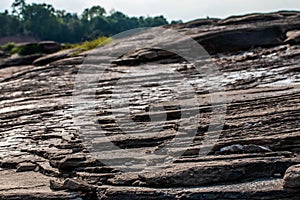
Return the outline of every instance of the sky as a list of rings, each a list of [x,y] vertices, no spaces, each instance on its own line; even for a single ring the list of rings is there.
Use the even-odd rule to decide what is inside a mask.
[[[200,18],[213,17],[224,18],[228,16],[235,15],[257,12],[266,12],[282,10],[300,10],[300,0],[26,0],[26,3],[46,3],[51,4],[58,9],[63,9],[73,13],[76,12],[81,14],[84,9],[91,7],[94,5],[99,5],[105,8],[107,12],[113,9],[124,13],[130,16],[153,16],[164,15],[169,20],[179,20],[188,21]],[[0,11],[4,11],[5,9],[9,9],[14,0],[0,0]]]

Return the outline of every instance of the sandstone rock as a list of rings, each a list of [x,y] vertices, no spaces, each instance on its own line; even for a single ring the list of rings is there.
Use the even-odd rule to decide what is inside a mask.
[[[54,53],[60,51],[62,49],[61,44],[53,41],[44,41],[37,43],[41,46],[42,50],[42,52],[48,54]]]
[[[260,153],[267,152],[271,152],[273,151],[268,148],[269,147],[264,147],[264,146],[249,144],[251,145],[244,145],[243,150],[246,153]]]
[[[49,175],[51,176],[58,177],[60,174],[58,169],[56,168],[50,167],[52,166],[48,163],[50,162],[39,162],[38,164],[39,168],[39,172],[45,175]]]
[[[52,178],[43,175],[39,173],[33,172],[27,172],[17,173],[10,170],[6,170],[4,171],[0,171],[0,199],[3,200],[51,200],[55,199],[60,200],[72,200],[76,199],[80,200],[81,199],[80,195],[75,192],[57,191],[51,191],[49,182]]]
[[[90,185],[84,181],[76,179],[72,179],[68,178],[64,181],[63,186],[63,188],[75,191],[92,191],[96,189],[94,186]]]
[[[181,28],[185,27],[183,28],[194,28],[207,25],[212,25],[217,23],[220,19],[212,18],[208,18],[210,19],[199,19],[188,22],[180,26]]]
[[[293,31],[288,31],[286,34],[287,39],[285,41],[286,43],[295,44],[300,43],[300,30],[295,30]]]
[[[236,30],[221,31],[205,35],[195,36],[194,35],[194,39],[200,43],[209,53],[227,52],[231,52],[245,50],[256,47],[274,46],[284,44],[281,38],[283,33],[281,28],[277,26],[272,27],[262,27],[244,28]]]
[[[27,162],[23,163],[19,163],[17,166],[17,167],[16,171],[19,172],[32,171],[36,169],[37,165],[33,163]]]
[[[33,54],[35,55],[19,56],[12,56],[8,58],[1,60],[0,61],[0,68],[14,66],[30,65],[34,62],[33,61],[42,56],[42,54]]]
[[[172,165],[168,166],[164,169],[154,169],[153,172],[148,172],[140,173],[137,178],[130,180],[130,178],[126,177],[128,174],[121,175],[109,180],[115,185],[130,185],[137,180],[141,180],[145,186],[152,187],[182,187],[195,186],[208,185],[216,183],[223,183],[223,184],[234,181],[245,180],[255,178],[271,177],[277,173],[284,173],[285,169],[291,166],[290,159],[276,159],[275,163],[273,158],[269,158],[261,159],[255,158],[246,158],[241,161],[224,161],[220,163],[214,162],[195,163],[191,164],[182,163],[178,166]],[[221,172],[223,176],[219,176]]]
[[[298,13],[292,12],[278,13],[279,19],[264,20],[263,17],[240,19],[227,25],[200,21],[193,24],[171,27],[182,33],[190,36],[219,53],[206,60],[199,59],[206,70],[211,67],[207,60],[216,64],[220,74],[206,77],[185,61],[174,59],[174,54],[146,46],[124,55],[118,54],[123,50],[134,46],[136,42],[144,44],[151,43],[154,47],[161,43],[157,27],[130,37],[116,39],[114,44],[104,46],[94,51],[89,51],[71,58],[75,54],[68,52],[61,57],[52,55],[39,64],[43,66],[22,66],[14,74],[11,67],[0,69],[2,77],[0,81],[0,166],[0,199],[152,199],[280,199],[299,200],[299,189],[284,190],[282,176],[290,166],[299,164],[300,143],[299,126],[300,113],[299,75],[300,49],[299,45],[283,43],[287,30],[300,30]],[[119,60],[124,65],[105,65],[105,71],[97,77],[98,81],[82,90],[74,91],[78,69],[83,69],[104,60],[114,60],[113,55],[118,55]],[[211,123],[212,114],[219,114],[219,94],[206,81],[211,78],[224,87],[227,100],[225,122],[220,124]],[[94,99],[95,107],[88,107],[82,112],[74,108],[73,96],[77,92],[83,92],[83,100]],[[188,104],[187,108],[182,106],[177,97],[186,97],[186,91],[180,86],[188,82],[198,103],[183,102]],[[17,165],[25,162],[33,162],[39,166],[39,173],[29,172],[15,173]],[[183,112],[189,114],[197,111],[196,118],[194,125],[185,125]],[[210,128],[224,127],[216,139],[205,143],[206,136],[217,133]],[[169,40],[168,46],[175,44],[181,51],[189,51],[180,47],[182,40]],[[141,153],[142,157],[133,157],[121,151],[123,150]],[[85,121],[79,125],[72,120],[74,115],[82,117]],[[85,146],[87,138],[102,151]],[[85,117],[86,111],[92,109],[96,115]],[[113,143],[118,149],[110,150],[107,140]],[[191,136],[187,134],[195,126],[195,135]],[[228,147],[224,154],[218,152],[223,147]],[[91,128],[91,134],[86,136],[85,129]],[[166,59],[173,60],[172,64],[161,62]],[[169,146],[175,136],[177,140],[175,145]],[[204,149],[208,149],[207,154],[198,154]],[[83,57],[90,62],[79,63]],[[5,175],[11,168],[14,174]],[[157,116],[165,116],[163,120],[158,120]],[[71,189],[66,191],[63,182]],[[96,75],[93,71],[84,75]],[[63,191],[51,191],[50,187],[54,189]],[[97,91],[89,93],[91,88]],[[181,156],[175,158],[178,151]],[[124,87],[126,95],[122,96]],[[136,65],[131,68],[130,62]],[[216,112],[212,112],[213,108],[217,108]],[[188,117],[187,121],[195,121]],[[81,197],[76,196],[78,190]]]
[[[220,149],[220,153],[239,153],[243,152],[243,146],[238,144],[237,145],[233,145],[226,147],[224,147]]]
[[[55,61],[56,61],[68,58],[72,56],[74,52],[78,51],[76,49],[72,49],[70,50],[66,50],[60,51],[56,53],[47,55],[38,59],[34,60],[33,64],[37,66],[39,66],[46,65]]]
[[[53,160],[50,161],[50,165],[51,165],[54,167],[56,167],[61,170],[67,170],[71,171],[77,168],[88,167],[92,167],[102,166],[102,164],[97,160],[93,158],[88,158],[82,155],[70,155],[72,156],[68,156],[63,159],[59,161]]]
[[[83,63],[85,57],[81,56],[76,56],[78,57],[67,58],[58,60],[50,63],[52,65],[58,66],[61,65],[79,65]]]
[[[53,190],[61,190],[68,189],[64,187],[64,183],[56,180],[50,180],[50,188]]]
[[[221,25],[228,25],[232,24],[236,25],[241,24],[252,23],[262,21],[269,21],[281,19],[283,18],[280,14],[274,13],[275,14],[271,13],[273,14],[252,14],[241,16],[233,16],[223,20],[218,21],[218,24]]]
[[[299,191],[300,189],[300,165],[294,165],[287,169],[287,170],[284,176],[284,187],[287,188],[294,189]]]
[[[7,53],[1,50],[0,51],[0,58],[5,58],[9,56]]]
[[[261,152],[259,153],[266,152],[273,152],[268,148],[263,146],[250,144],[251,145],[245,145],[235,144],[237,145],[233,145],[221,148],[220,151],[221,154],[239,153],[256,153]]]

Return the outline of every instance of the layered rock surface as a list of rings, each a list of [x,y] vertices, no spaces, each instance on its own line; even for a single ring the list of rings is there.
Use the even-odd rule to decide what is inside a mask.
[[[290,167],[300,165],[300,129],[299,125],[300,111],[300,76],[299,72],[300,50],[297,34],[300,29],[300,12],[280,12],[267,14],[256,14],[232,17],[224,20],[212,19],[200,20],[170,28],[190,37],[202,45],[211,54],[211,58],[199,58],[203,68],[209,69],[215,65],[219,72],[212,77],[206,77],[186,59],[167,51],[156,48],[163,41],[158,37],[153,37],[162,29],[156,28],[125,38],[115,39],[115,43],[72,57],[72,51],[58,53],[33,61],[21,67],[13,67],[3,66],[0,70],[0,100],[0,157],[1,177],[0,199],[163,199],[300,199],[300,190],[292,180],[300,181],[295,171],[290,170],[283,180],[286,170]],[[91,98],[93,104],[89,104],[82,110],[73,105],[79,92],[88,103]],[[215,108],[226,108],[226,114],[221,124],[211,124],[213,117],[219,114]],[[209,143],[204,142],[207,136],[218,132],[210,128],[214,125],[223,130]],[[88,88],[76,88],[80,82],[88,81],[97,76],[97,81],[91,82]],[[146,44],[144,48],[122,53],[137,43]],[[189,96],[183,86],[187,81],[193,89],[193,97]],[[168,45],[177,46],[179,50],[183,41],[171,41],[171,36],[167,41]],[[142,157],[136,157],[125,154],[121,149],[139,153]],[[197,104],[181,105],[179,99],[189,102],[196,97]],[[95,150],[89,147],[95,143],[101,152],[96,156]],[[226,96],[226,103],[216,97],[221,93]],[[194,128],[196,132],[191,139],[187,133]],[[217,82],[218,90],[214,90],[210,80]],[[175,136],[179,138],[174,145],[168,145]],[[109,140],[118,148],[112,150],[109,146]],[[190,119],[198,119],[193,123],[188,123]],[[203,149],[209,149],[205,154],[201,154]],[[31,180],[27,177],[36,177],[37,181]],[[99,71],[83,69],[96,69],[100,66]],[[32,66],[32,62],[41,66]],[[288,178],[292,172],[294,177]],[[80,77],[84,73],[84,79]]]

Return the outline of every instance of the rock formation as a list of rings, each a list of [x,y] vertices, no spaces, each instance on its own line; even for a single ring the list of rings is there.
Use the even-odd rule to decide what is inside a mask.
[[[300,199],[299,181],[300,147],[300,95],[299,91],[300,77],[300,47],[299,42],[300,20],[300,12],[283,12],[237,16],[222,20],[218,19],[197,20],[186,24],[174,25],[168,27],[194,39],[210,53],[210,58],[199,57],[199,62],[204,62],[202,66],[208,70],[214,65],[219,72],[208,78],[186,59],[172,52],[148,46],[121,54],[124,50],[138,43],[156,46],[161,43],[160,37],[149,40],[150,35],[157,35],[159,28],[155,28],[127,37],[114,39],[114,43],[74,56],[74,50],[63,51],[52,54],[30,55],[20,64],[20,58],[9,57],[1,51],[0,84],[1,91],[0,114],[0,199],[290,199]],[[85,72],[87,78],[95,76],[95,71],[85,71],[100,63],[105,67],[89,88],[76,89],[76,85],[86,79],[78,79],[78,74]],[[88,100],[92,98],[95,105],[86,108],[86,112],[93,111],[90,119],[83,110],[76,110],[73,97],[82,91],[82,98]],[[192,98],[182,87],[182,80],[192,86],[197,103],[182,106],[174,94],[185,100]],[[192,139],[186,132],[196,127],[184,124],[185,113],[189,116],[197,112],[196,132]],[[219,102],[217,96],[222,90],[213,90],[208,80],[215,80],[225,90],[226,102]],[[212,118],[220,113],[216,109],[222,105],[226,107],[223,124],[211,124]],[[183,52],[189,50],[180,48],[185,41],[169,39],[167,46],[176,46]],[[217,130],[218,126],[223,131],[209,143],[205,143],[205,138]],[[92,152],[87,141],[96,142],[101,151],[99,156]],[[125,149],[146,155],[145,157],[131,157],[120,152]],[[165,155],[170,152],[179,156],[169,161]],[[120,149],[111,150],[108,145],[107,139]],[[86,124],[77,124],[75,118],[81,116]],[[175,146],[168,145],[175,138],[179,138]],[[87,135],[83,133],[87,129],[91,130],[92,134]],[[204,148],[208,149],[205,155],[200,154]],[[121,91],[126,87],[126,95]],[[92,94],[88,89],[95,89]],[[102,155],[108,155],[105,160]]]

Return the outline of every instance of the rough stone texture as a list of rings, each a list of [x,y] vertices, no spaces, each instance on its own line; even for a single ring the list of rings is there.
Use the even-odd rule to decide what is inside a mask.
[[[44,54],[49,54],[54,53],[61,50],[62,49],[61,44],[58,43],[53,41],[44,41],[40,42],[26,43],[21,43],[17,44],[19,47],[31,49],[29,48],[39,48],[40,52]]]
[[[5,52],[1,50],[0,51],[0,58],[3,58],[8,57],[8,54]]]
[[[16,172],[19,172],[32,171],[36,169],[37,165],[29,162],[24,162],[26,163],[19,163],[17,166]]]
[[[48,54],[57,52],[61,50],[62,48],[61,44],[57,43],[58,42],[48,41],[44,41],[37,43],[41,46],[43,53],[44,53]]]
[[[35,60],[44,55],[41,54],[36,54],[32,55],[28,55],[24,56],[14,55],[0,61],[0,68],[15,66],[31,65],[33,62]]]
[[[287,32],[286,37],[287,35],[287,39],[284,41],[287,43],[300,43],[300,30],[293,30],[295,31],[291,31]]]
[[[156,35],[159,29],[155,28],[128,38],[124,38],[114,41],[118,43],[99,48],[100,55],[94,50],[72,58],[74,50],[53,54],[36,61],[37,66],[6,67],[1,69],[0,84],[0,166],[3,174],[8,174],[0,177],[1,186],[7,189],[0,189],[0,199],[76,199],[79,195],[84,199],[300,199],[299,190],[288,190],[283,187],[283,177],[288,167],[300,165],[300,129],[299,125],[300,113],[300,66],[300,46],[295,43],[286,42],[288,32],[300,29],[300,16],[298,12],[281,12],[261,15],[257,14],[234,17],[223,20],[200,20],[170,27],[193,38],[204,46],[212,55],[210,60],[216,64],[220,72],[215,78],[226,89],[227,107],[224,126],[220,135],[212,144],[204,147],[211,148],[207,155],[199,155],[204,138],[208,131],[212,111],[210,86],[203,75],[196,70],[194,66],[173,53],[153,48],[145,48],[126,53],[115,59],[112,55],[118,53],[137,42],[150,42],[158,45],[161,40],[149,40],[149,35]],[[95,94],[85,93],[86,100],[94,96],[96,107],[87,107],[97,114],[91,118],[84,116],[84,112],[74,112],[73,97],[75,80],[78,70],[88,68],[104,60],[109,60],[113,63],[105,65],[106,69],[99,77],[99,81],[90,87],[98,89]],[[187,135],[183,132],[179,132],[182,112],[190,112],[199,110],[199,120],[195,137],[187,148],[180,149],[187,141],[181,140],[176,147],[166,147],[166,152],[176,153],[183,152],[183,156],[169,161],[160,150],[175,136],[182,137]],[[176,73],[180,73],[194,88],[199,105],[181,108],[172,92],[177,91],[182,97],[186,93],[181,90]],[[85,143],[85,136],[73,119],[74,115],[83,117],[86,121],[83,128],[96,124],[99,128],[94,130],[93,140],[102,148],[101,155],[109,155],[104,159],[99,160],[93,153],[88,151],[89,144]],[[135,73],[126,79],[125,85],[129,85],[129,105],[121,104],[123,99],[111,98],[121,96],[121,91],[116,88],[116,84],[131,69]],[[103,135],[119,147],[145,153],[146,157],[132,158],[119,152],[109,149]],[[32,172],[16,173],[21,179],[15,178],[15,170],[23,163],[31,163],[37,166]],[[44,192],[40,192],[39,181],[33,181],[32,187],[26,187],[28,176],[38,176],[42,182]],[[50,187],[55,190],[76,188],[80,190],[76,194],[64,191],[50,191]],[[154,106],[149,106],[154,102],[163,102],[163,110]],[[125,117],[132,119],[130,123],[119,123]],[[165,121],[154,120],[161,116],[167,116]],[[172,44],[179,44],[183,41],[168,41]],[[120,104],[122,107],[111,107],[112,103]],[[129,108],[130,113],[123,112],[125,108]],[[14,184],[2,184],[9,180]],[[92,75],[96,72],[92,71],[85,75]],[[285,187],[289,183],[285,177]],[[112,165],[104,166],[109,161]]]
[[[62,200],[67,199],[71,200],[76,199],[78,200],[83,199],[78,195],[72,192],[58,191],[52,191],[49,186],[49,181],[52,179],[39,173],[32,172],[28,172],[16,173],[11,170],[6,170],[4,171],[0,171],[0,200],[36,200],[51,199]]]
[[[292,166],[289,168],[287,170],[284,177],[284,187],[289,188],[300,190],[300,165],[294,165],[296,166]]]
[[[70,180],[69,178],[64,181],[63,188],[68,189],[74,191],[91,191],[97,189],[94,186],[90,185],[85,182],[81,180],[71,179]]]
[[[61,51],[51,54],[45,56],[34,60],[32,64],[38,66],[46,65],[52,62],[58,61],[59,60],[66,59],[72,56],[73,53],[77,51],[76,49],[72,49],[70,50],[65,50]]]

